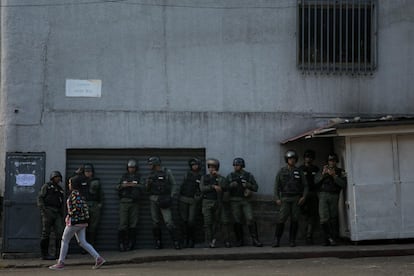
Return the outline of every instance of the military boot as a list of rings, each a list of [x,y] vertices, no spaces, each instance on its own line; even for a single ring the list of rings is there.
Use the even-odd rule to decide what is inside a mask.
[[[128,234],[129,238],[128,241],[128,245],[127,250],[130,251],[130,250],[134,250],[136,245],[136,228],[130,228]]]
[[[154,227],[152,231],[153,232],[154,242],[154,248],[157,249],[162,249],[161,231],[162,230],[158,227]]]
[[[298,222],[292,222],[290,223],[289,236],[289,243],[290,247],[295,247],[296,245],[296,238],[298,227]]]
[[[328,224],[330,223],[324,223],[320,225],[323,231],[324,241],[323,245],[326,246],[335,246],[336,244],[335,240],[333,238],[330,225]]]
[[[187,248],[194,248],[195,240],[195,227],[193,226],[188,226],[186,230],[187,231],[187,235],[186,239],[187,243]]]
[[[55,260],[55,257],[51,255],[50,256],[48,252],[49,246],[49,239],[41,239],[40,245],[41,249],[41,259],[44,260]]]
[[[228,224],[223,224],[224,243],[225,248],[230,248],[232,247],[230,239],[230,231],[231,233],[230,227],[232,227]]]
[[[209,248],[214,248],[215,246],[215,239],[213,235],[213,225],[205,225],[204,229],[205,235],[205,239],[206,247]],[[214,239],[214,243],[213,241]]]
[[[55,259],[59,259],[60,255],[61,241],[61,239],[56,239],[55,242],[55,249],[56,247],[55,254]]]
[[[122,252],[126,251],[125,244],[125,230],[119,230],[118,233],[118,247],[120,252]]]
[[[333,218],[335,219],[330,220],[331,233],[332,233],[332,238],[336,246],[336,241],[338,241],[339,237],[339,222],[338,218]]]
[[[312,223],[308,223],[307,225],[306,232],[306,244],[308,245],[312,245],[313,243],[313,225]]]
[[[274,240],[272,244],[272,247],[278,247],[280,246],[280,242],[284,229],[284,223],[279,223],[275,225],[277,226],[276,227]]]
[[[249,230],[252,240],[252,242],[253,246],[257,247],[261,247],[264,245],[259,241],[258,236],[258,231],[256,222],[253,222],[252,224],[248,226]]]
[[[235,245],[236,247],[240,247],[244,245],[243,229],[243,225],[239,223],[235,223],[234,226],[234,231],[236,239],[236,243]]]
[[[178,250],[182,248],[181,245],[180,241],[179,241],[176,229],[173,227],[171,227],[168,229],[172,240],[173,240],[173,244],[174,248]]]

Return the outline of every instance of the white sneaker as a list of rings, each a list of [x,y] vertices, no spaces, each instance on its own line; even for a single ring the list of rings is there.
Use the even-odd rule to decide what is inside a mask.
[[[96,260],[96,262],[94,266],[93,265],[92,269],[97,269],[101,267],[106,261],[107,260],[103,259],[100,255]]]

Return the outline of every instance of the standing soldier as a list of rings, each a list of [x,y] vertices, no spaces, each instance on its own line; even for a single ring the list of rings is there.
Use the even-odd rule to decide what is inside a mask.
[[[138,165],[135,159],[130,159],[127,163],[127,172],[122,175],[117,188],[120,201],[120,205],[119,209],[120,215],[120,222],[118,236],[119,251],[121,252],[134,249],[136,244],[136,231],[139,215],[139,198],[141,190],[141,177],[138,171]]]
[[[157,156],[151,156],[147,161],[151,171],[147,179],[146,188],[150,194],[151,214],[153,226],[153,234],[155,242],[155,249],[162,249],[161,230],[161,221],[163,219],[170,234],[173,241],[174,249],[182,249],[177,235],[177,231],[172,218],[171,205],[172,207],[172,197],[177,197],[178,194],[177,187],[174,177],[169,169],[161,169],[161,159]]]
[[[39,193],[37,203],[41,212],[42,222],[42,232],[40,245],[41,249],[41,256],[43,260],[53,260],[59,256],[60,246],[60,240],[62,236],[64,223],[63,218],[64,194],[63,188],[60,185],[62,181],[62,174],[58,171],[53,171],[50,175],[50,181],[43,185]],[[56,248],[55,253],[56,257],[49,255],[48,251],[49,247],[49,241],[51,230],[53,227],[55,234],[55,244]]]
[[[276,224],[275,237],[272,247],[279,247],[284,228],[284,224],[290,216],[289,243],[291,247],[296,247],[296,237],[298,226],[298,219],[300,211],[300,205],[302,205],[306,196],[308,190],[307,183],[302,171],[297,168],[296,165],[298,158],[296,151],[292,150],[288,150],[285,155],[285,161],[288,165],[281,168],[276,176],[274,193],[275,195],[276,204],[280,206],[279,217],[279,223]]]
[[[242,217],[244,217],[249,230],[253,245],[258,247],[264,246],[258,239],[258,234],[257,225],[253,218],[253,213],[250,199],[253,192],[257,192],[258,186],[254,177],[252,174],[244,170],[245,166],[245,161],[241,158],[234,158],[233,163],[234,171],[227,176],[227,180],[229,184],[229,190],[231,206],[231,210],[235,221],[234,230],[237,242],[237,246],[244,246],[243,235],[243,230]]]
[[[315,227],[318,222],[318,188],[315,184],[315,177],[319,171],[319,169],[316,165],[312,164],[315,159],[315,152],[312,150],[307,150],[304,154],[304,164],[298,168],[302,170],[307,182],[309,190],[304,203],[302,206],[302,211],[305,218],[306,224],[306,244],[313,244],[313,234]]]
[[[89,210],[89,217],[90,215],[88,226],[86,230],[86,239],[91,245],[95,247],[95,243],[97,232],[98,225],[100,221],[101,211],[103,204],[103,190],[101,186],[99,178],[95,177],[95,172],[94,167],[91,163],[87,163],[83,165],[83,174],[84,178],[81,185],[80,192],[82,196],[84,196],[87,202]],[[82,173],[82,169],[78,169],[78,172]]]
[[[199,188],[201,176],[201,160],[197,158],[193,158],[188,161],[190,169],[186,174],[184,178],[183,182],[180,188],[180,192],[179,207],[181,217],[183,224],[182,229],[183,227],[184,239],[186,244],[185,246],[190,248],[194,248],[195,234],[195,222],[196,214],[201,198],[201,193]]]
[[[201,177],[200,188],[203,197],[202,204],[202,211],[204,219],[205,241],[209,248],[216,248],[216,233],[220,220],[223,226],[224,238],[225,247],[231,247],[230,240],[229,219],[226,214],[222,209],[222,199],[223,193],[227,188],[227,181],[225,177],[221,176],[218,172],[220,165],[219,160],[211,158],[207,160],[208,174]]]
[[[323,172],[316,177],[316,182],[319,186],[319,214],[321,227],[324,233],[324,245],[329,246],[337,245],[335,240],[338,236],[339,227],[338,216],[338,203],[340,191],[345,187],[347,182],[346,178],[346,174],[344,170],[337,167],[338,158],[336,154],[334,153],[328,155],[328,164],[323,167]]]

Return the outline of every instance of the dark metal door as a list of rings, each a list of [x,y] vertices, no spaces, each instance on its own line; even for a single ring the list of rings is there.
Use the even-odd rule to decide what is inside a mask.
[[[39,250],[40,224],[40,213],[36,205],[37,197],[39,190],[44,183],[45,163],[45,153],[6,153],[6,170],[4,202],[4,219],[3,252],[36,252]]]

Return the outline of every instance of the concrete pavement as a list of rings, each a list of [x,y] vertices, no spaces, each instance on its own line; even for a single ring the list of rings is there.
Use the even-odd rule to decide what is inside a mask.
[[[164,249],[160,250],[150,249],[139,249],[127,252],[108,251],[100,252],[107,261],[106,265],[153,262],[162,261],[193,260],[242,260],[265,259],[289,259],[312,258],[327,257],[348,258],[369,257],[392,256],[414,255],[414,243],[399,243],[397,244],[352,245],[344,245],[329,247],[314,245],[310,246],[300,245],[293,247],[284,246],[277,248],[266,246],[260,248],[251,246],[227,248],[197,248],[177,250],[173,249]],[[27,268],[46,267],[55,263],[53,261],[44,261],[34,256],[29,256],[8,254],[4,254],[5,259],[0,259],[0,268]],[[70,254],[64,265],[70,266],[73,265],[90,265],[95,262],[90,255]]]

